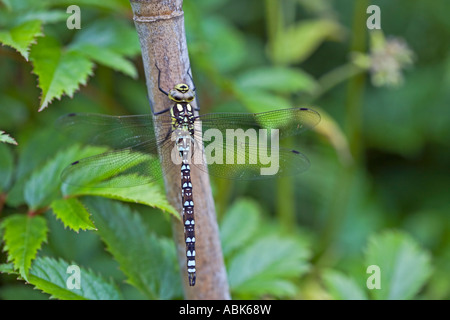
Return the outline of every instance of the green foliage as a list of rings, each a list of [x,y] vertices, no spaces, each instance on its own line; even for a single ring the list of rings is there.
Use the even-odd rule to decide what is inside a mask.
[[[8,261],[14,262],[14,267],[25,280],[28,280],[28,274],[31,262],[35,257],[42,244],[47,238],[47,228],[45,219],[41,217],[31,217],[19,214],[15,214],[10,216],[3,220],[1,226],[4,230],[3,238],[5,243],[4,249],[8,252]]]
[[[65,300],[117,300],[121,299],[121,295],[116,286],[112,283],[105,280],[91,271],[80,268],[80,273],[81,277],[80,288],[69,289],[66,280],[68,277],[68,268],[71,264],[61,259],[57,260],[47,257],[43,257],[35,260],[27,280],[30,284],[48,294],[53,298]],[[9,265],[2,265],[0,268],[0,272],[16,273]],[[81,285],[85,282],[87,285]]]
[[[57,153],[55,157],[49,160],[45,165],[34,171],[32,175],[27,180],[24,186],[24,199],[26,204],[33,210],[48,206],[54,200],[61,196],[58,192],[61,186],[61,182],[59,180],[62,170],[78,156],[83,153],[88,154],[86,151],[81,152],[78,146],[74,146],[74,147]]]
[[[108,250],[118,262],[121,269],[127,277],[127,282],[139,289],[148,299],[170,299],[181,295],[181,285],[176,260],[175,245],[164,239],[160,239],[148,230],[137,213],[132,211],[127,207],[111,201],[89,198],[84,201],[86,205],[92,212],[101,237],[106,244]]]
[[[366,265],[378,265],[382,273],[380,290],[373,290],[372,295],[375,299],[392,299],[396,300],[413,298],[429,277],[431,273],[431,258],[429,253],[420,248],[415,241],[405,234],[392,232],[387,232],[373,237],[369,240],[366,256]]]
[[[14,139],[14,138],[11,137],[3,131],[0,130],[0,142],[9,143],[9,144],[13,144],[17,145],[17,143]]]
[[[30,46],[35,42],[37,37],[42,35],[41,30],[42,26],[42,22],[38,20],[33,20],[29,21],[26,21],[8,30],[0,31],[0,42],[4,44],[10,46],[15,49],[28,61]]]
[[[60,219],[64,224],[66,226],[77,232],[81,229],[82,230],[96,230],[95,226],[89,218],[90,214],[83,205],[77,198],[64,198],[52,201],[50,205],[51,209],[55,213],[56,217]]]
[[[43,111],[54,98],[60,98],[64,93],[72,97],[74,93],[78,88],[80,84],[85,85],[88,77],[92,72],[93,64],[91,61],[75,51],[63,51],[61,45],[58,40],[50,36],[47,36],[39,41],[37,45],[33,47],[30,57],[34,67],[33,71],[38,77],[39,81],[39,85],[42,90],[41,101],[39,111]]]
[[[26,60],[30,59],[33,64],[33,72],[38,76],[38,85],[42,92],[39,111],[45,109],[55,98],[60,99],[64,94],[73,97],[74,92],[78,90],[81,85],[86,85],[89,76],[93,74],[94,63],[98,63],[124,73],[134,78],[138,75],[134,65],[125,57],[134,56],[140,52],[138,40],[134,29],[130,25],[118,20],[106,21],[100,20],[81,30],[70,44],[62,44],[60,39],[53,36],[51,31],[47,34],[46,26],[56,22],[64,21],[67,17],[64,11],[52,9],[53,6],[68,5],[66,1],[49,2],[45,1],[38,4],[21,1],[16,4],[6,4],[7,10],[0,11],[0,15],[3,19],[3,30],[0,28],[0,42],[17,50]],[[85,6],[94,7],[99,6],[118,10],[122,9],[119,1],[110,5],[103,5],[99,3],[89,2],[84,3]]]
[[[339,24],[331,20],[319,20],[304,21],[291,26],[278,36],[272,45],[272,49],[271,51],[273,60],[278,63],[283,64],[297,63],[302,62],[313,53],[322,42],[328,38],[338,38],[342,37],[343,30]]]
[[[11,151],[6,145],[0,144],[0,192],[3,192],[8,189],[9,186],[11,182],[14,165],[14,161],[12,152]]]
[[[308,261],[309,251],[304,243],[298,238],[294,236],[283,236],[279,230],[273,230],[260,223],[261,210],[255,201],[241,200],[231,206],[220,227],[221,239],[225,257],[228,261],[228,276],[231,289],[236,295],[244,297],[253,296],[261,296],[269,294],[279,297],[287,297],[295,295],[296,290],[293,280],[305,273],[308,268]],[[262,234],[261,230],[267,231]]]
[[[312,167],[304,175],[281,181],[233,182],[211,179],[219,215],[220,235],[233,299],[279,298],[294,299],[450,299],[450,260],[448,184],[450,119],[450,58],[448,48],[450,31],[445,2],[380,1],[383,31],[369,32],[364,25],[367,14],[358,1],[266,1],[196,0],[183,3],[189,54],[202,113],[217,112],[259,112],[298,106],[317,106],[323,120],[315,131],[286,143],[310,157]],[[131,17],[130,1],[76,0],[82,11],[81,30],[68,30],[66,9],[73,1],[1,0],[0,10],[0,129],[0,160],[0,235],[4,243],[0,271],[0,294],[1,298],[112,299],[182,299],[181,280],[170,226],[180,215],[169,203],[159,182],[130,188],[101,188],[102,179],[111,177],[111,171],[73,177],[89,185],[61,184],[60,175],[66,166],[77,160],[104,152],[105,148],[74,145],[53,126],[58,117],[69,112],[92,112],[116,115],[150,112],[143,78],[139,42]],[[79,264],[82,277],[81,289],[69,289],[67,267]],[[368,289],[368,266],[379,266],[381,289]],[[139,176],[128,176],[119,179],[139,180]]]
[[[344,275],[337,271],[330,270],[323,273],[323,279],[328,290],[332,297],[337,300],[364,300],[368,299],[366,294],[359,284],[354,278]]]
[[[341,299],[358,300],[367,299],[370,295],[373,299],[384,300],[401,300],[412,299],[419,291],[431,274],[431,261],[429,253],[417,245],[417,243],[406,234],[401,232],[387,231],[383,233],[375,235],[370,239],[366,250],[364,262],[367,267],[367,273],[373,277],[373,279],[368,278],[367,283],[358,282],[355,278],[346,276],[336,271],[329,271],[324,274],[324,279],[329,291],[335,299]],[[371,270],[369,266],[376,266],[377,269]],[[375,287],[368,287],[372,285]]]

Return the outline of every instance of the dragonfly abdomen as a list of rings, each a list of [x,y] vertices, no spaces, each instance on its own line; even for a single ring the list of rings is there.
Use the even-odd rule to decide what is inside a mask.
[[[189,280],[189,285],[194,287],[196,278],[195,249],[195,230],[194,207],[192,185],[190,174],[190,167],[187,162],[183,161],[181,168],[182,201],[183,209],[183,221],[185,233],[186,251],[187,265],[187,269]]]
[[[185,233],[186,252],[188,277],[190,286],[194,286],[196,281],[195,238],[195,231],[194,208],[193,194],[191,178],[190,161],[194,145],[192,142],[194,133],[194,117],[191,105],[185,101],[180,101],[171,108],[171,115],[177,150],[181,159],[181,177],[183,217],[183,221]]]

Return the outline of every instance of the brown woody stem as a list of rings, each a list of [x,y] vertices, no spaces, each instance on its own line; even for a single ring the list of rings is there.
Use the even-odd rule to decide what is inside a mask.
[[[161,87],[168,91],[176,84],[183,82],[192,85],[187,72],[190,66],[184,26],[184,14],[182,10],[182,0],[130,0],[134,16],[134,20],[140,41],[145,72],[148,95],[155,113],[170,108],[170,100],[158,88],[158,72],[156,64],[161,71]],[[193,186],[195,209],[196,235],[196,258],[197,282],[194,287],[189,287],[187,281],[184,230],[182,223],[177,219],[172,220],[173,235],[176,245],[181,274],[183,278],[183,286],[186,299],[230,299],[229,291],[216,218],[214,203],[210,187],[209,176],[192,167],[191,177]],[[175,172],[168,167],[171,163],[167,160],[163,165],[167,198],[178,211],[182,213],[180,177],[180,172]],[[195,100],[192,106],[196,106]],[[154,121],[158,121],[156,116]]]

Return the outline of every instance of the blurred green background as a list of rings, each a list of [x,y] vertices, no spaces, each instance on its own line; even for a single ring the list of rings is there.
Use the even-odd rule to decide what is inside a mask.
[[[212,183],[231,291],[233,298],[340,299],[450,299],[450,139],[450,36],[449,3],[444,0],[379,0],[381,30],[367,30],[366,21],[372,15],[366,11],[371,1],[289,0],[214,0],[184,0],[186,33],[193,76],[202,113],[219,112],[258,112],[298,106],[311,107],[320,112],[323,121],[313,130],[285,143],[299,148],[311,161],[311,169],[301,176],[262,182],[233,182],[213,179]],[[129,2],[116,0],[104,4],[94,1],[74,1],[82,10],[81,31],[65,28],[67,1],[44,2],[37,4],[27,1],[3,1],[0,18],[1,33],[11,29],[17,16],[42,20],[42,34],[31,47],[29,62],[8,44],[0,48],[0,128],[15,139],[19,145],[0,144],[2,188],[0,219],[14,213],[29,213],[23,182],[70,143],[55,133],[54,122],[59,116],[71,112],[94,112],[112,115],[149,113],[139,42],[133,26]],[[83,41],[109,49],[120,62],[112,64],[106,55],[90,56],[96,65],[88,79],[72,96],[56,99],[42,111],[41,91],[33,64],[33,48],[49,36],[59,40],[63,51]],[[74,232],[63,227],[48,208],[40,213],[46,217],[49,230],[47,241],[38,255],[56,257],[72,261],[114,280],[126,298],[149,298],[141,291],[123,281],[127,278],[118,268],[118,262],[105,251],[100,237],[93,231]],[[46,295],[10,275],[2,274],[0,278],[0,297],[4,299],[48,299]],[[141,205],[125,204],[136,210],[151,232],[164,239],[171,239],[170,221],[159,210]],[[369,289],[366,285],[369,265],[379,265],[381,272],[381,289]],[[176,289],[172,294],[155,298],[182,298],[181,289]],[[1,262],[7,262],[3,251]],[[274,255],[268,258],[261,251]]]

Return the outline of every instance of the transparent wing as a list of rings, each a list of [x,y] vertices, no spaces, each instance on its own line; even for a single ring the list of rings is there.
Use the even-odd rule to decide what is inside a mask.
[[[309,160],[298,151],[279,148],[278,139],[299,134],[315,126],[321,119],[316,111],[305,108],[294,108],[272,111],[258,114],[226,113],[208,114],[196,117],[195,126],[193,164],[214,176],[230,179],[262,179],[277,176],[296,174],[306,170],[309,166]],[[152,115],[112,116],[93,114],[70,114],[59,119],[58,124],[62,131],[76,140],[95,145],[105,145],[114,150],[105,153],[77,161],[64,170],[62,176],[63,182],[80,186],[125,187],[148,183],[161,177],[160,159],[166,162],[171,161],[174,144],[171,137],[173,131],[171,117],[167,114],[158,115],[155,126]],[[167,163],[169,168],[177,168],[176,163]],[[155,137],[155,129],[160,133]],[[162,151],[161,159],[157,154]],[[204,155],[202,144],[205,143]],[[266,131],[260,129],[271,129]]]
[[[263,179],[297,174],[309,169],[310,163],[306,156],[295,150],[280,148],[279,140],[286,137],[299,134],[319,124],[320,116],[316,111],[305,108],[293,108],[272,111],[258,114],[250,113],[220,113],[203,115],[198,117],[201,122],[201,128],[197,126],[195,132],[196,149],[198,149],[203,140],[204,148],[204,158],[198,151],[194,154],[193,164],[213,176],[229,179],[248,180]]]
[[[114,116],[84,113],[71,113],[58,119],[57,125],[63,133],[72,139],[92,145],[104,145],[116,150],[134,146],[144,143],[153,143],[156,145],[161,143],[165,140],[165,136],[169,136],[172,130],[170,115],[159,115],[156,128],[164,133],[157,139],[155,136],[155,128],[152,115]]]
[[[204,133],[211,129],[216,129],[225,134],[227,129],[231,129],[235,130],[240,129],[246,130],[251,129],[257,130],[262,129],[278,129],[280,139],[299,134],[316,126],[321,120],[319,113],[311,109],[305,108],[292,108],[277,110],[261,113],[215,113],[202,115],[196,118],[202,121],[202,129]]]
[[[158,149],[162,149],[165,154],[172,144],[170,138],[172,130],[170,117],[161,115],[157,127],[161,132],[160,138],[156,138],[152,119],[152,115],[122,116],[117,117],[95,114],[70,114],[60,118],[57,124],[66,135],[78,141],[93,145],[104,145],[109,147],[113,150],[101,154],[75,161],[64,170],[61,176],[62,182],[72,185],[88,187],[127,187],[145,184],[158,179],[162,176]]]
[[[145,184],[158,179],[161,177],[161,171],[159,157],[155,153],[152,145],[144,144],[124,149],[111,151],[76,161],[64,169],[61,175],[62,182],[72,185],[87,187],[127,187]]]

